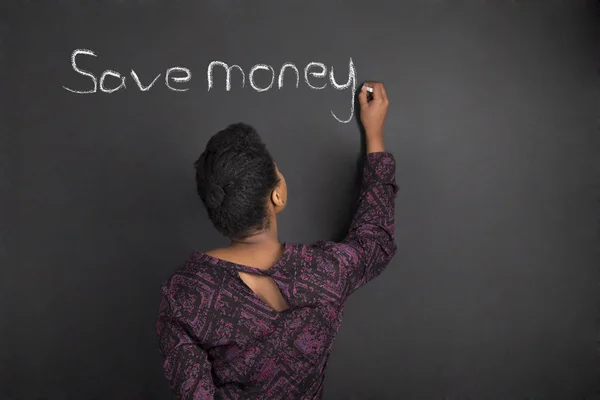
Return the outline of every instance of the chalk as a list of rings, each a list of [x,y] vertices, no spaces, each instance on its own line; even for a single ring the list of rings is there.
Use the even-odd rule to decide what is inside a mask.
[[[371,93],[373,93],[374,89],[372,87],[366,86],[365,86],[367,91]]]

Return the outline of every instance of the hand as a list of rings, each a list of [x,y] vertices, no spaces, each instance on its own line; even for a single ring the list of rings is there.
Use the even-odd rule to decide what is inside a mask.
[[[389,103],[385,89],[383,84],[378,82],[366,82],[362,87],[359,95],[360,111],[360,116],[367,138],[383,138],[383,129]],[[368,102],[368,95],[369,93],[366,88],[368,86],[373,88],[372,100]]]

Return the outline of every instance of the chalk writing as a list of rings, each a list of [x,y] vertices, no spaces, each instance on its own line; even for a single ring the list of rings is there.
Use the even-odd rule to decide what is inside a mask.
[[[274,79],[274,71],[272,67],[268,65],[262,64],[257,64],[251,69],[249,77],[250,83],[253,89],[254,89],[259,92],[267,91],[268,90],[272,87]],[[269,85],[265,88],[260,88],[255,84],[253,80],[253,77],[254,73],[258,70],[263,70],[270,71],[271,75],[271,81]]]
[[[329,74],[329,82],[335,90],[349,90],[350,106],[350,116],[346,119],[341,119],[331,110],[332,115],[338,122],[347,123],[352,120],[354,112],[354,94],[356,90],[356,70],[352,58],[350,58],[348,68],[348,78],[345,83],[338,83],[335,78],[333,65],[328,69],[324,63],[312,61],[308,63],[304,69],[304,80],[309,88],[316,90],[323,90],[328,86],[327,78]],[[100,91],[108,94],[127,89],[127,76],[112,70],[105,70],[100,76],[99,82],[94,74],[77,66],[76,57],[80,55],[84,56],[98,57],[93,51],[88,49],[75,49],[71,55],[71,65],[74,71],[90,79],[93,85],[91,89],[83,90],[78,90],[63,86],[65,90],[78,94],[87,94],[96,93],[99,87]],[[207,81],[207,91],[213,89],[214,84],[213,73],[215,68],[223,68],[226,74],[225,79],[225,90],[228,92],[232,90],[232,77],[235,73],[240,83],[241,88],[245,88],[246,80],[246,73],[240,65],[234,64],[230,65],[222,61],[217,60],[209,62],[206,73]],[[249,71],[248,78],[251,88],[260,93],[270,90],[274,87],[276,75],[275,70],[271,65],[263,64],[256,64]],[[182,85],[191,81],[192,73],[188,68],[175,66],[165,70],[165,86],[170,90],[177,92],[185,92],[191,88]],[[299,88],[300,73],[297,67],[291,62],[286,62],[281,66],[277,79],[277,88],[281,89],[284,84],[284,75],[287,70],[292,70],[296,76],[295,88]],[[138,89],[143,92],[149,91],[155,84],[163,73],[159,73],[149,84],[144,85],[136,72],[132,69],[130,74]],[[259,86],[254,79],[257,74],[269,77],[269,84],[265,86]],[[120,83],[114,84],[115,79]]]

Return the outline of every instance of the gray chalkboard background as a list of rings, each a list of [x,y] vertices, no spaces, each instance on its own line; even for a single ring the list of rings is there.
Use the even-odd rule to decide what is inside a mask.
[[[231,122],[244,121],[257,127],[288,181],[290,201],[279,222],[280,240],[300,243],[340,237],[350,218],[362,140],[356,121],[338,122],[351,116],[352,89],[336,90],[329,80],[310,75],[311,89],[302,76],[309,62],[322,62],[341,85],[348,80],[350,59],[356,71],[356,81],[382,80],[392,101],[387,124],[387,146],[397,159],[397,255],[384,274],[351,297],[327,372],[324,399],[475,399],[597,399],[600,365],[598,356],[600,267],[599,212],[600,8],[597,1],[232,1],[123,1],[8,2],[0,5],[1,123],[1,331],[0,399],[146,400],[171,398],[161,370],[154,324],[158,308],[159,286],[194,249],[207,250],[226,243],[212,227],[195,191],[193,164],[211,135]],[[97,56],[77,55],[77,66],[99,78],[107,69],[126,77],[125,88],[111,93],[76,94],[68,90],[91,90],[95,82],[72,69],[71,56],[75,49],[87,49]],[[255,64],[272,65],[276,74],[273,88],[262,93],[252,88],[247,76]],[[247,78],[244,88],[236,70],[226,91],[224,68],[215,67],[213,87],[208,91],[207,67],[213,60],[241,66]],[[170,81],[173,91],[164,83],[167,69],[188,68],[192,78],[187,82]],[[291,72],[278,88],[278,71],[285,62],[293,63],[301,73],[298,88]],[[271,79],[265,70],[257,70],[253,83],[265,88]],[[144,86],[161,73],[153,88],[141,92],[131,74],[132,68]],[[104,88],[117,88],[120,79],[108,76]],[[171,78],[184,78],[184,70],[172,70]]]

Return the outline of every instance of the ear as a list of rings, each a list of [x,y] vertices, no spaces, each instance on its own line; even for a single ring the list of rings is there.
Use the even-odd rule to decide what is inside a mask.
[[[271,194],[271,202],[277,207],[282,207],[284,204],[282,197],[279,192],[277,188],[273,190]]]

